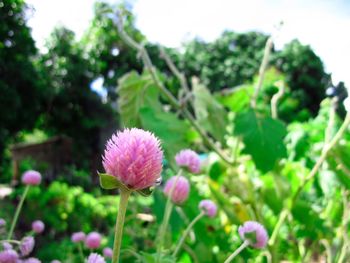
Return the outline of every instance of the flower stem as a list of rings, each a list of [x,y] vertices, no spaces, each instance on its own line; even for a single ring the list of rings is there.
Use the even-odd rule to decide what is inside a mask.
[[[245,240],[241,245],[241,246],[236,249],[225,261],[224,263],[229,263],[244,249],[249,245],[249,241],[247,240]]]
[[[199,221],[205,214],[205,212],[203,211],[201,211],[200,214],[197,215],[188,226],[184,232],[175,249],[173,253],[173,256],[176,257],[182,246],[186,238],[193,227],[197,221]]]
[[[81,242],[79,242],[78,247],[79,253],[82,260],[83,263],[85,259],[84,256]]]
[[[30,188],[30,185],[27,185],[23,193],[20,201],[18,205],[13,219],[12,222],[8,235],[7,239],[10,240],[11,240],[13,233],[14,230],[19,216],[21,210],[25,199],[28,192]]]
[[[131,191],[127,189],[120,188],[120,196],[119,209],[116,224],[114,241],[113,252],[112,263],[118,263],[119,261],[121,244],[122,240],[123,229],[125,217],[126,210],[129,197],[131,193]]]

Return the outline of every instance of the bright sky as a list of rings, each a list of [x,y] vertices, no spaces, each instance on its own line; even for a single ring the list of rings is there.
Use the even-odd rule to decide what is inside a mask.
[[[241,32],[256,30],[270,34],[274,32],[274,26],[283,19],[284,25],[276,43],[277,48],[281,47],[292,39],[297,38],[304,44],[309,44],[322,59],[328,72],[333,73],[333,80],[337,81],[344,80],[350,87],[350,1],[346,0],[248,0],[241,1],[233,0],[179,0],[175,1],[165,0],[134,0],[134,12],[137,18],[136,26],[143,32],[150,41],[157,42],[170,47],[180,47],[183,42],[197,36],[205,40],[214,40],[226,29]],[[26,0],[36,9],[28,23],[32,28],[32,32],[38,47],[42,48],[44,40],[58,23],[66,26],[75,32],[79,38],[88,26],[93,14],[93,0]],[[117,1],[107,0],[112,3]]]

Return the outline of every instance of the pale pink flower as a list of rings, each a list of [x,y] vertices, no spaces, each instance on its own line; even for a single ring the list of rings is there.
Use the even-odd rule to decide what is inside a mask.
[[[20,251],[22,256],[26,256],[30,254],[33,250],[35,243],[35,241],[33,237],[29,236],[24,238],[23,238],[19,247]]]
[[[72,234],[71,239],[72,242],[77,243],[83,241],[85,241],[86,236],[84,232],[76,232]]]
[[[185,177],[181,176],[180,175],[177,179],[177,176],[172,176],[166,183],[164,189],[164,195],[169,196],[174,184],[176,185],[175,186],[175,187],[172,194],[171,199],[174,203],[179,205],[180,204],[184,203],[187,199],[189,195],[190,186],[189,182]],[[176,179],[177,180],[176,184],[175,184]]]
[[[16,251],[11,249],[7,250],[5,250],[0,252],[0,263],[16,263],[19,257]]]
[[[189,149],[184,149],[186,150],[181,150],[177,155],[176,153],[175,159],[178,166],[182,167],[187,168],[190,172],[195,174],[200,172],[200,167],[201,163],[199,155],[195,152]]]
[[[33,170],[29,170],[24,173],[22,177],[22,183],[26,185],[39,185],[41,182],[41,174],[38,172]]]
[[[23,261],[23,263],[41,263],[41,261],[39,259],[35,258],[31,257],[33,258],[29,258]]]
[[[57,260],[52,260],[51,263],[61,263],[61,261]]]
[[[2,242],[2,247],[3,245],[4,250],[11,250],[13,247],[10,243],[6,242]]]
[[[216,215],[217,211],[217,207],[215,203],[213,201],[209,200],[202,200],[199,204],[199,208],[204,211],[207,216],[210,217],[214,217]]]
[[[255,248],[261,248],[265,247],[268,241],[268,235],[266,230],[260,223],[253,221],[246,221],[243,225],[238,228],[238,231],[240,236],[242,240],[247,240],[249,241],[251,246]],[[253,237],[250,236],[253,235]]]
[[[112,137],[107,143],[103,158],[103,165],[107,173],[115,177],[125,185],[131,189],[138,190],[144,189],[155,185],[160,176],[162,169],[162,165],[163,153],[161,149],[159,140],[150,132],[135,128],[130,129],[126,129],[115,134]]]
[[[85,245],[90,249],[94,249],[98,248],[101,244],[101,235],[99,233],[95,232],[92,232],[88,234],[85,240]]]
[[[2,218],[0,218],[0,228],[5,226],[6,225],[6,221]]]
[[[111,248],[107,247],[103,249],[103,253],[104,257],[108,258],[112,258],[113,254],[113,250]]]
[[[35,233],[39,234],[43,232],[45,228],[45,224],[40,220],[37,220],[33,222],[32,225],[32,229]]]
[[[88,258],[87,263],[106,263],[105,259],[103,257],[96,253],[91,253],[93,254],[90,254]]]

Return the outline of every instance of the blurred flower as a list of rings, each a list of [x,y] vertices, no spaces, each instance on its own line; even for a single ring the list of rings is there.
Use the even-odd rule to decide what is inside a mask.
[[[5,250],[0,252],[0,263],[16,263],[19,257],[18,256],[17,252],[15,250],[9,249],[10,250]]]
[[[243,225],[238,228],[238,231],[240,236],[242,240],[246,240],[249,241],[249,245],[250,245],[256,248],[262,248],[266,246],[268,239],[268,235],[266,230],[260,223],[253,221],[246,221]]]
[[[104,257],[108,258],[112,258],[113,256],[113,250],[111,248],[107,247],[103,249],[103,253]]]
[[[195,152],[189,149],[185,149],[176,154],[175,159],[178,166],[187,168],[191,173],[195,173],[195,174],[200,172],[200,165],[201,163],[199,155]]]
[[[85,245],[90,249],[95,249],[99,247],[101,243],[101,235],[99,233],[95,232],[92,232],[88,234],[85,240]]]
[[[215,203],[213,201],[209,200],[202,200],[199,204],[199,208],[204,211],[207,216],[210,217],[214,217],[216,215],[217,211],[217,207]]]
[[[45,224],[40,220],[37,220],[33,222],[32,225],[32,229],[35,233],[39,234],[43,232],[45,228]]]
[[[23,238],[19,247],[20,251],[22,256],[26,256],[30,254],[34,248],[35,242],[34,238],[30,236]]]
[[[58,260],[52,260],[51,263],[62,263]]]
[[[189,182],[185,177],[181,176],[180,175],[177,179],[177,176],[173,176],[166,182],[164,190],[164,195],[169,196],[174,184],[176,185],[175,186],[175,187],[172,194],[171,199],[175,204],[181,204],[187,200],[189,194],[190,186]],[[177,180],[176,184],[175,184],[176,179]]]
[[[22,177],[22,183],[26,185],[39,185],[41,181],[41,174],[38,172],[33,170],[29,170],[24,173]]]
[[[6,225],[6,221],[2,218],[0,218],[0,228],[5,226]]]
[[[85,241],[86,236],[84,232],[76,232],[72,234],[71,239],[72,242],[77,243],[83,241]]]
[[[145,189],[156,184],[156,181],[161,177],[163,153],[161,149],[159,140],[150,132],[135,128],[130,129],[126,129],[113,135],[111,139],[107,141],[107,143],[103,158],[103,165],[107,173],[115,177],[128,187],[135,190]]]
[[[13,247],[10,243],[6,242],[2,242],[2,247],[3,245],[4,250],[11,250]]]
[[[33,258],[29,258],[23,261],[23,263],[41,263],[41,261],[39,259],[35,258],[31,257]]]
[[[93,253],[91,254],[90,254],[88,258],[87,263],[104,263],[106,262],[104,258],[98,254],[97,253]]]

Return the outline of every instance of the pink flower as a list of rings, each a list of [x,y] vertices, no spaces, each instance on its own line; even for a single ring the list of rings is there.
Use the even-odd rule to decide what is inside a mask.
[[[52,260],[51,263],[62,263],[58,260]]]
[[[135,128],[131,129],[126,129],[112,136],[112,137],[107,143],[103,158],[103,165],[107,173],[115,177],[128,187],[135,190],[145,189],[156,184],[156,181],[161,177],[163,153],[161,149],[159,140],[150,132]]]
[[[20,251],[22,256],[26,256],[30,254],[34,248],[35,242],[34,238],[30,236],[23,238],[19,247]]]
[[[104,257],[108,258],[112,258],[113,256],[113,250],[111,248],[107,247],[103,249],[103,253]]]
[[[85,241],[85,238],[86,236],[84,232],[76,232],[72,234],[71,239],[72,242],[77,243],[83,241]]]
[[[31,257],[33,258],[29,258],[23,261],[23,263],[41,263],[41,261],[39,259],[35,258]]]
[[[256,248],[261,248],[265,247],[268,241],[268,235],[266,230],[260,223],[253,221],[246,221],[243,225],[238,228],[238,231],[240,236],[242,240],[248,240],[250,243],[250,245]]]
[[[209,200],[202,200],[199,204],[199,208],[204,211],[207,216],[210,217],[214,217],[216,215],[217,211],[217,207],[215,203],[213,201]]]
[[[33,170],[29,170],[24,173],[22,177],[22,183],[26,185],[39,185],[41,182],[41,174],[38,172]]]
[[[181,176],[180,175],[177,179],[177,176],[173,176],[166,182],[164,190],[164,195],[169,196],[174,184],[176,185],[175,186],[171,197],[172,201],[176,204],[181,204],[187,200],[189,194],[190,186],[189,182],[185,177]],[[177,180],[176,184],[175,183],[176,179]]]
[[[3,245],[4,250],[11,250],[13,247],[10,243],[6,242],[2,242],[2,247]]]
[[[2,218],[0,218],[0,228],[5,226],[6,225],[6,221]]]
[[[85,240],[85,244],[88,248],[93,249],[95,249],[99,247],[101,243],[101,235],[99,233],[95,232],[92,232],[88,234]]]
[[[32,229],[35,233],[39,234],[43,232],[45,228],[45,224],[40,220],[37,220],[33,222],[32,225]]]
[[[105,263],[105,259],[103,257],[96,253],[91,253],[93,254],[90,254],[88,258],[87,263]]]
[[[195,173],[195,174],[200,172],[200,159],[197,153],[189,149],[185,149],[185,150],[180,151],[175,157],[176,162],[178,166],[187,168],[191,173]]]
[[[5,250],[0,252],[0,263],[16,263],[19,257],[18,256],[17,252],[15,250],[9,249],[11,250]]]

